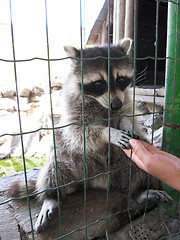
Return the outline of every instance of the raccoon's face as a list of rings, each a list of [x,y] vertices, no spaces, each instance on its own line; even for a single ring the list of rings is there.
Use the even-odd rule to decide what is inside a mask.
[[[126,57],[131,47],[132,40],[126,38],[121,44],[116,46],[112,45],[110,48],[110,56],[111,58],[109,68],[108,67],[108,46],[101,46],[89,48],[83,50],[83,68],[83,85],[84,93],[85,97],[94,99],[100,103],[104,107],[108,109],[109,105],[109,94],[110,96],[110,108],[113,110],[119,110],[123,105],[125,98],[126,89],[132,81],[133,71],[133,67],[131,61]],[[73,73],[76,77],[79,90],[81,90],[82,86],[82,77],[81,62],[78,60],[73,60]],[[65,51],[67,52],[68,56],[75,58],[80,58],[80,51],[75,48],[71,47],[65,47]]]

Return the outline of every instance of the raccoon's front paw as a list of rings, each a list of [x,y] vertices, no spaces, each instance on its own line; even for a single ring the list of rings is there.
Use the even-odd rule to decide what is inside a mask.
[[[133,131],[129,130],[123,129],[123,133],[124,132],[129,136],[132,138],[137,139],[139,139],[139,136],[136,134],[131,132]]]
[[[133,138],[132,137],[131,135],[127,133],[127,131],[118,130],[114,128],[111,128],[110,131],[110,143],[114,144],[115,145],[124,149],[129,148],[131,147],[129,141],[129,140]],[[108,144],[109,140],[109,129],[108,127],[103,130],[103,137],[107,142]]]
[[[45,230],[49,222],[52,218],[52,215],[53,217],[55,211],[57,208],[57,201],[50,199],[52,200],[44,200],[42,207],[36,222],[35,225],[35,230],[38,234],[39,233]]]
[[[129,142],[130,139],[132,139],[131,133],[130,135],[129,132],[125,131],[118,130],[120,131],[119,134],[119,138],[117,140],[117,145],[122,148],[124,149],[128,149],[132,147],[131,146]]]
[[[138,198],[137,200],[140,204],[141,203],[145,202],[145,199],[146,201],[148,196],[148,201],[156,203],[161,202],[163,202],[169,205],[173,205],[174,202],[173,199],[170,197],[171,196],[164,191],[160,190],[154,190],[150,189],[148,193],[148,194],[147,196],[147,191],[143,192]]]

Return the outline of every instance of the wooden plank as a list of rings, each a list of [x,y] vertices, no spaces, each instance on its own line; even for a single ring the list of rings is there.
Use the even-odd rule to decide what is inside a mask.
[[[137,95],[150,96],[154,96],[154,89],[152,88],[143,88],[135,87],[135,94]],[[161,88],[155,89],[155,96],[164,97],[165,95],[165,88],[163,87]],[[129,90],[131,93],[132,95],[133,93],[133,88],[130,88]]]
[[[140,102],[148,103],[153,104],[154,100],[154,89],[152,88],[143,88],[135,87],[135,101]],[[163,86],[162,88],[156,89],[155,92],[155,104],[160,106],[164,106],[164,98],[165,90]],[[129,88],[128,90],[130,95],[133,96],[133,88]]]
[[[125,20],[125,7],[126,3],[125,0],[116,0],[115,3],[114,8],[113,29],[113,42],[114,44],[118,44],[120,41],[120,39],[124,38],[124,34]]]
[[[152,96],[146,96],[140,95],[136,95],[135,97],[135,101],[148,103],[153,104],[154,100],[154,97]],[[157,105],[164,106],[164,98],[162,97],[155,97],[155,104]]]
[[[102,31],[101,44],[103,45],[108,42],[108,32],[106,27],[106,23],[104,22],[102,26]]]
[[[129,38],[133,39],[134,37],[134,1],[132,0],[126,0],[125,16],[125,29],[124,36],[125,38]]]
[[[117,28],[117,1],[119,0],[114,0],[113,11],[113,44],[116,44]]]

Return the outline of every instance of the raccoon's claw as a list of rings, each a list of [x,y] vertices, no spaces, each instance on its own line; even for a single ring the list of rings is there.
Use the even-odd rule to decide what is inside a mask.
[[[112,128],[110,130],[110,142],[115,145],[124,149],[132,148],[131,147],[131,146],[129,142],[130,139],[132,139],[132,135],[131,135],[127,133],[129,132],[120,130]],[[105,128],[103,131],[103,137],[107,142],[108,144],[109,140],[109,128]]]
[[[132,147],[131,146],[129,142],[129,140],[132,138],[128,135],[123,135],[123,133],[120,137],[120,140],[117,141],[118,146],[119,146],[124,149],[128,149]]]
[[[137,134],[133,133],[131,132],[133,131],[127,130],[124,129],[123,132],[124,132],[129,136],[132,138],[137,139],[139,139],[139,136]]]
[[[52,218],[52,217],[54,214],[55,210],[57,207],[57,201],[53,200],[44,200],[42,207],[36,222],[35,225],[35,231],[38,233],[43,232],[46,228],[49,222]]]

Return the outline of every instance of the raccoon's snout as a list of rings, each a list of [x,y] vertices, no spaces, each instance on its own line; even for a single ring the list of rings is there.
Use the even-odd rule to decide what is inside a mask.
[[[111,109],[114,110],[119,110],[122,106],[122,102],[119,98],[115,98],[111,103]]]

